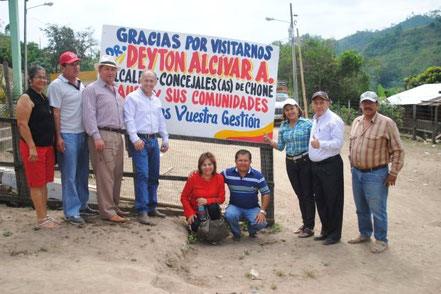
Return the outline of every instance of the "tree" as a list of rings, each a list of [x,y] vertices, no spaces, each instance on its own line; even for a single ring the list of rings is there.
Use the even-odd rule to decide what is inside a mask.
[[[424,72],[418,75],[414,76],[410,78],[406,78],[404,79],[405,89],[410,89],[424,84],[437,83],[441,83],[441,67],[439,66],[431,66],[433,67],[428,67]]]
[[[48,38],[48,46],[44,49],[49,52],[52,70],[55,71],[61,54],[67,51],[75,52],[83,61],[81,62],[82,70],[89,70],[93,69],[93,63],[97,58],[97,54],[98,50],[97,46],[98,42],[93,37],[93,29],[89,26],[85,31],[75,32],[70,28],[66,26],[61,26],[50,24],[43,30]]]

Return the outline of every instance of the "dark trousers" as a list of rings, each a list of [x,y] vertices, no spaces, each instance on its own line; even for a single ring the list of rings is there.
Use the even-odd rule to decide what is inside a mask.
[[[314,229],[315,221],[315,204],[312,185],[312,175],[311,168],[312,164],[308,156],[295,160],[286,159],[286,168],[289,179],[292,186],[297,196],[299,201],[299,205],[302,216],[303,224],[304,228]]]
[[[317,205],[318,212],[322,225],[321,235],[322,234],[328,237],[327,238],[338,241],[341,237],[343,215],[344,193],[343,162],[340,155],[336,155],[320,162],[312,162],[313,190]]]
[[[218,203],[216,203],[214,204],[208,205],[207,208],[210,219],[214,220],[219,219],[220,219],[221,215],[221,211],[220,207]],[[199,215],[195,215],[197,216],[194,221],[192,225],[191,224],[191,229],[193,232],[197,232],[201,222]]]

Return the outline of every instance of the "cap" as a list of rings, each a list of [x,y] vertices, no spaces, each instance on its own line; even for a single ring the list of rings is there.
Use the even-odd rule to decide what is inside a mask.
[[[368,100],[372,102],[377,102],[378,100],[378,96],[375,92],[371,91],[367,91],[362,94],[361,94],[360,98],[360,102],[365,101],[363,100]]]
[[[73,52],[72,52],[69,51],[62,54],[59,59],[59,63],[60,65],[64,64],[68,64],[72,63],[76,61],[80,61],[83,59],[78,58],[78,56]]]
[[[318,91],[313,94],[312,99],[313,100],[318,97],[319,97],[327,101],[331,101],[330,100],[326,92],[322,91]]]
[[[109,55],[103,55],[100,59],[98,63],[94,64],[94,68],[97,70],[98,70],[100,66],[105,65],[119,69],[114,58],[115,57],[113,57]]]
[[[283,103],[283,107],[281,108],[283,108],[287,105],[298,106],[298,104],[294,99],[288,98],[290,99],[286,99]]]

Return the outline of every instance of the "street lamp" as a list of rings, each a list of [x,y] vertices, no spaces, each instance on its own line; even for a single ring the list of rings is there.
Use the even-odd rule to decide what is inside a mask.
[[[293,70],[293,74],[294,94],[294,99],[299,102],[298,97],[298,92],[297,71],[297,66],[295,50],[295,46],[294,27],[295,23],[293,20],[293,16],[297,16],[298,15],[293,15],[292,10],[292,3],[290,3],[290,22],[270,17],[268,17],[264,18],[268,21],[278,21],[287,23],[291,23],[288,30],[289,34],[289,38],[291,41],[292,50]]]
[[[42,4],[34,6],[28,8],[27,5],[28,0],[25,0],[24,3],[24,82],[23,82],[25,91],[27,88],[28,71],[27,60],[27,11],[30,9],[42,6],[51,6],[54,4],[51,2],[46,2]]]

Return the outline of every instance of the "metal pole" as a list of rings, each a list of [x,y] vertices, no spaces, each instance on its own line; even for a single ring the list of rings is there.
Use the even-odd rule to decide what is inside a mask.
[[[28,68],[27,63],[28,65],[27,58],[27,4],[28,0],[24,0],[24,72],[23,89],[26,90],[27,88],[28,72]]]
[[[301,46],[301,42],[298,28],[296,29],[297,33],[298,42],[299,54],[299,58],[300,72],[302,88],[303,99],[304,107],[305,117],[308,118],[308,107],[306,97],[306,91],[304,79],[303,64],[302,59]]]
[[[8,0],[9,8],[10,31],[11,39],[11,44],[12,62],[14,87],[13,88],[13,99],[16,101],[22,92],[22,85],[21,62],[21,53],[19,33],[18,0]]]
[[[292,3],[290,3],[290,21],[289,36],[291,40],[292,52],[293,70],[293,74],[294,94],[294,98],[298,103],[298,91],[297,72],[296,55],[295,50],[295,46],[294,29],[294,25],[292,7]]]

